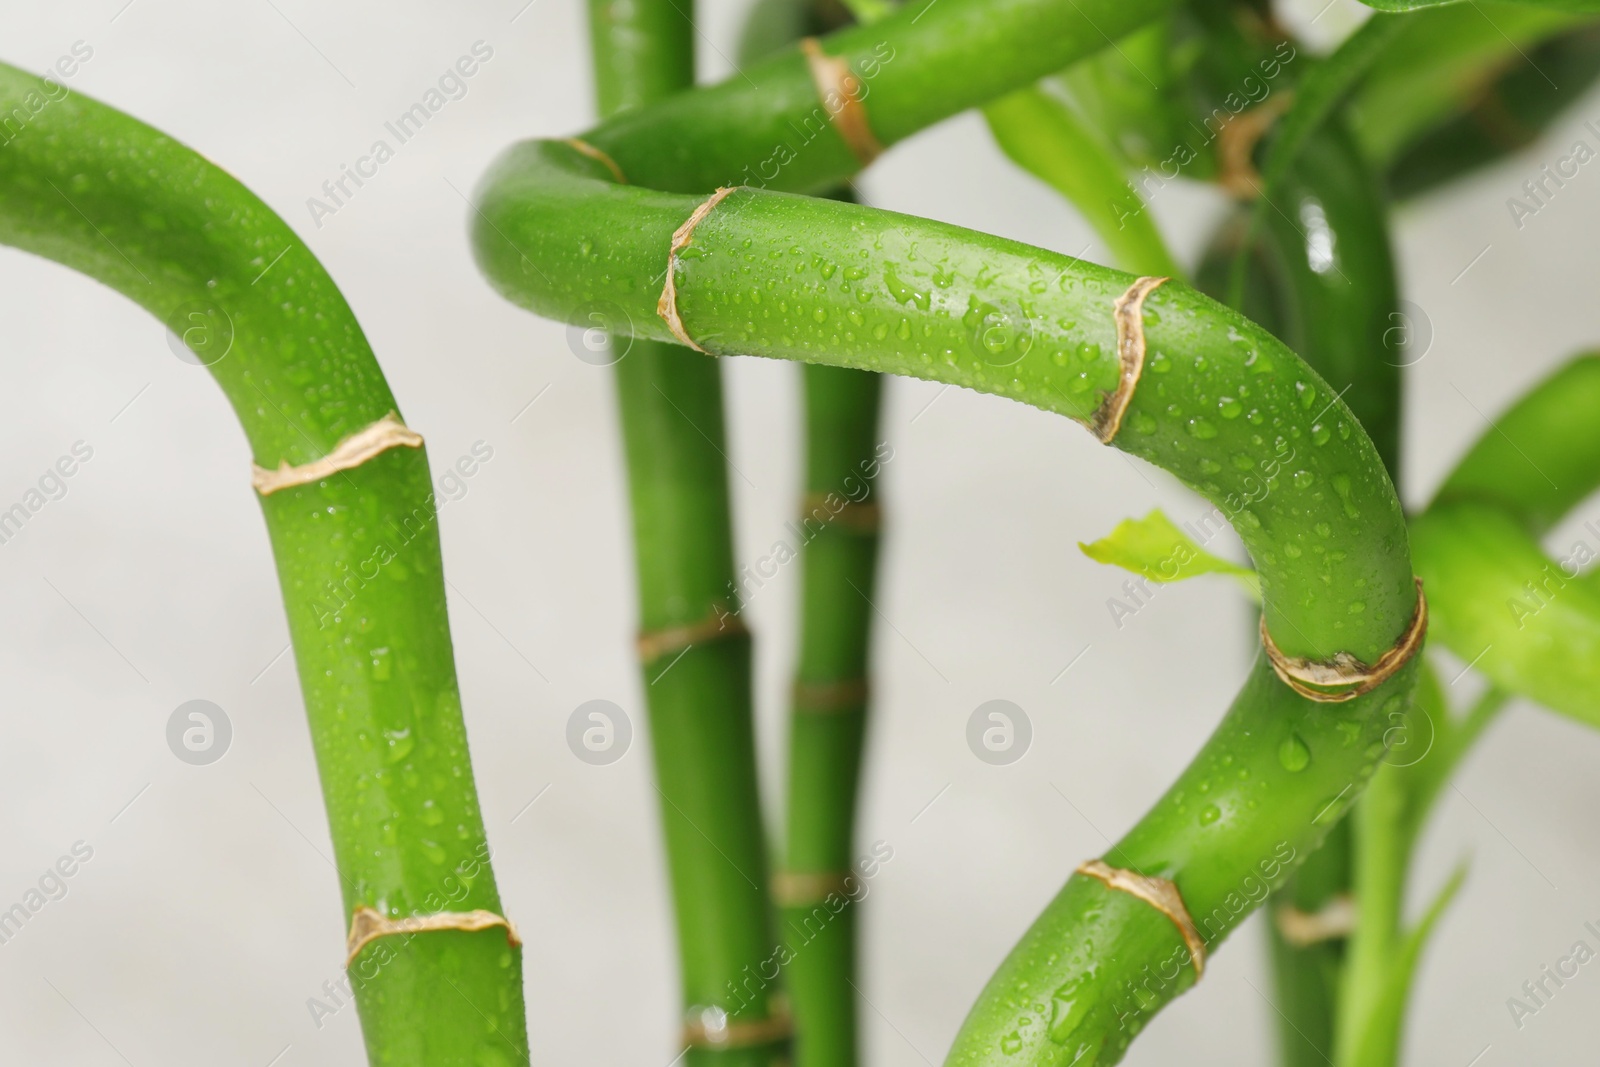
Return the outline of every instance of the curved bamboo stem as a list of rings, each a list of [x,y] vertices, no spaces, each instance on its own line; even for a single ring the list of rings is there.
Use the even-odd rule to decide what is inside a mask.
[[[1417,608],[1401,511],[1379,456],[1335,391],[1263,329],[1175,282],[1150,292],[1129,334],[1113,313],[1135,279],[1049,252],[915,218],[747,188],[707,197],[717,180],[770,157],[784,123],[810,114],[804,60],[795,53],[747,70],[748,79],[686,94],[620,118],[584,136],[617,161],[631,185],[618,186],[604,168],[560,143],[528,142],[507,152],[481,186],[474,242],[481,267],[512,301],[561,318],[588,300],[615,302],[640,337],[673,337],[656,303],[702,348],[901,373],[993,392],[1089,422],[1121,379],[1129,404],[1114,445],[1170,470],[1230,515],[1260,569],[1267,626],[1286,655],[1329,661],[1339,652],[1371,664],[1400,638]],[[1353,800],[1384,750],[1385,715],[1404,709],[1414,671],[1410,664],[1375,692],[1331,709],[1290,692],[1261,659],[1218,731],[1183,776],[1107,858],[1114,865],[1173,882],[1209,946],[1220,940],[1312,849]],[[1195,979],[1187,948],[1170,919],[1147,903],[1085,875],[1070,880],[991,981],[959,1037],[950,1062],[1066,1064],[1092,1051],[1102,1065],[1115,1062],[1146,1018]],[[1103,39],[1086,20],[1085,5],[1019,4],[994,11],[971,0],[944,0],[823,41],[872,85],[868,120],[883,143],[1087,52]],[[853,155],[825,126],[773,178],[802,189],[849,170]],[[1018,64],[971,69],[972,33]],[[1105,17],[1123,30],[1150,12],[1125,4]],[[1001,335],[973,329],[998,315],[1016,327]],[[663,267],[675,284],[662,301]]]
[[[287,225],[237,181],[193,151],[120,112],[75,93],[34,110],[41,85],[26,73],[0,64],[0,114],[22,107],[32,119],[0,154],[0,240],[86,273],[138,303],[193,343],[240,419],[258,467],[273,470],[365,455],[359,464],[327,464],[260,499],[271,538],[318,764],[347,917],[366,907],[391,920],[480,911],[502,915],[474,784],[453,661],[433,495],[421,439],[374,451],[348,443],[398,410],[352,311],[316,259]],[[378,939],[363,946],[350,965],[370,1061],[477,1067],[528,1062],[519,950],[504,927],[448,926]]]

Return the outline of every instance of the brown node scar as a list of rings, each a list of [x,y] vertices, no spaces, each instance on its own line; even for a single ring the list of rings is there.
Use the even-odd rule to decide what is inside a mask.
[[[1098,858],[1081,864],[1077,871],[1102,882],[1110,889],[1127,893],[1144,901],[1163,913],[1177,928],[1188,948],[1197,978],[1203,977],[1206,952],[1206,945],[1191,917],[1176,885],[1170,880],[1148,876],[1129,870],[1111,867]]]
[[[838,499],[829,493],[808,493],[802,498],[801,521],[812,520],[834,524],[853,533],[873,534],[878,532],[881,522],[881,510],[877,502],[867,501],[858,502],[846,500],[835,510],[829,498]]]
[[[748,629],[740,617],[719,603],[714,605],[710,615],[696,622],[663,628],[659,630],[641,633],[637,639],[637,652],[642,663],[648,663],[667,655],[681,651],[697,644],[748,635]]]
[[[342,439],[329,454],[318,460],[297,466],[282,462],[275,471],[252,464],[252,485],[260,495],[265,496],[283,489],[319,481],[340,471],[352,469],[387,450],[398,447],[420,448],[425,444],[422,436],[409,429],[392,412],[365,428]]]
[[[1088,426],[1102,443],[1109,444],[1116,436],[1140,378],[1144,364],[1146,345],[1144,335],[1142,305],[1147,294],[1170,279],[1164,277],[1140,277],[1114,303],[1114,316],[1120,372],[1117,386],[1091,415]]]
[[[686,1047],[723,1050],[745,1048],[766,1045],[786,1040],[792,1035],[792,1022],[786,1011],[776,1010],[767,1018],[741,1021],[723,1017],[719,1025],[694,1015],[684,1023],[682,1042]]]
[[[780,871],[773,874],[770,887],[774,902],[781,907],[799,907],[822,903],[832,894],[849,895],[850,871],[832,872],[798,872]]]
[[[714,194],[698,206],[690,216],[673,233],[669,251],[668,262],[663,291],[658,301],[657,312],[680,343],[696,351],[703,352],[707,351],[689,337],[678,313],[675,275],[678,262],[678,254],[691,243],[694,228],[726,197],[738,187],[724,187],[716,190]]]
[[[1312,701],[1326,703],[1341,703],[1373,691],[1395,674],[1423,645],[1427,629],[1428,613],[1422,580],[1415,577],[1417,603],[1410,624],[1394,645],[1380,656],[1376,663],[1369,665],[1346,652],[1338,652],[1328,661],[1286,656],[1279,650],[1268,631],[1264,614],[1259,622],[1263,647],[1274,670],[1280,679],[1298,694]],[[1352,686],[1332,692],[1323,687]]]
[[[1341,894],[1331,899],[1322,909],[1311,914],[1285,903],[1274,910],[1273,917],[1276,928],[1285,941],[1296,948],[1303,948],[1326,941],[1346,937],[1354,931],[1356,920],[1355,903],[1349,894]]]
[[[831,714],[858,709],[867,703],[870,691],[868,679],[861,678],[830,682],[796,682],[793,688],[793,709],[796,713],[809,714]]]
[[[347,969],[366,944],[383,937],[450,930],[466,932],[476,932],[499,926],[505,928],[508,942],[513,948],[523,944],[513,923],[500,915],[481,909],[463,913],[449,912],[393,919],[366,905],[360,905],[353,912],[347,943]]]
[[[1261,177],[1253,162],[1254,149],[1264,135],[1293,101],[1293,92],[1285,91],[1255,107],[1229,118],[1218,130],[1219,171],[1217,181],[1225,191],[1239,199],[1249,199],[1261,194]]]
[[[843,57],[831,57],[825,54],[819,41],[813,37],[806,37],[800,42],[817,94],[837,133],[862,166],[868,165],[882,154],[883,147],[871,130],[862,93],[862,80],[851,70],[848,60]]]
[[[592,145],[578,138],[567,138],[565,143],[583,155],[599,162],[610,171],[618,184],[628,184],[627,179],[618,164],[608,154]]]

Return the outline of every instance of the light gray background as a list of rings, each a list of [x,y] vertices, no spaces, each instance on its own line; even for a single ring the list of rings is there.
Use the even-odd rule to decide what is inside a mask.
[[[101,0],[6,7],[0,17],[4,60],[40,71],[82,39],[95,53],[70,83],[179,137],[238,175],[303,234],[355,307],[411,424],[426,433],[436,471],[482,439],[495,453],[442,518],[455,638],[478,780],[502,890],[527,942],[527,999],[537,1062],[667,1064],[675,1054],[673,950],[644,736],[613,766],[581,764],[563,744],[566,716],[587,699],[613,699],[643,724],[631,655],[632,580],[610,376],[572,357],[562,327],[530,317],[492,294],[468,258],[463,197],[497,151],[521,136],[570,134],[592,121],[584,20],[572,0],[405,2]],[[207,374],[172,357],[160,326],[123,299],[60,267],[0,250],[0,338],[8,386],[0,395],[0,507],[8,506],[80,438],[95,456],[0,555],[0,659],[5,729],[0,742],[0,909],[12,904],[79,839],[95,856],[0,954],[0,1061],[25,1064],[310,1066],[362,1062],[354,1010],[314,1026],[305,1001],[341,971],[343,932],[322,804],[244,437]],[[1181,520],[1201,510],[1196,498],[1061,419],[990,397],[898,380],[886,392],[884,493],[889,520],[875,647],[878,688],[861,833],[895,848],[867,903],[863,1020],[870,1062],[892,1067],[939,1062],[967,1007],[999,959],[1073,867],[1130,826],[1201,744],[1244,675],[1249,654],[1247,609],[1219,582],[1169,588],[1118,632],[1104,606],[1124,576],[1086,560],[1074,545],[1158,504]],[[1411,1064],[1592,1063],[1600,964],[1590,965],[1519,1032],[1504,1002],[1600,919],[1599,737],[1522,704],[1499,722],[1444,796],[1420,863],[1419,897],[1469,854],[1473,875],[1424,962],[1408,1045]],[[1458,453],[1513,395],[1594,339],[1598,170],[1588,167],[1519,233],[1504,201],[1600,116],[1593,96],[1544,142],[1488,173],[1399,213],[1399,251],[1406,292],[1430,317],[1436,339],[1408,379],[1406,499],[1419,506]],[[870,202],[1099,258],[1103,250],[1054,195],[1001,162],[978,121],[965,115],[892,150],[863,184]],[[797,497],[796,368],[733,359],[727,373],[739,547],[746,560],[768,551]],[[1205,982],[1147,1029],[1128,1063],[1266,1063],[1273,1011],[1257,921],[1218,954]],[[316,229],[304,203],[479,38],[496,51],[469,87],[343,209]],[[761,746],[770,802],[781,776],[780,709],[793,647],[796,569],[790,566],[750,604],[758,648]],[[1034,748],[1012,767],[985,766],[966,749],[964,723],[978,703],[1005,698],[1028,710]],[[211,767],[181,764],[163,740],[168,714],[194,697],[224,706],[235,728],[231,751]],[[1221,205],[1208,191],[1171,188],[1154,205],[1180,251],[1193,256]],[[704,3],[700,59],[708,77],[726,74],[743,3]],[[1336,34],[1357,16],[1341,2],[1314,29]]]

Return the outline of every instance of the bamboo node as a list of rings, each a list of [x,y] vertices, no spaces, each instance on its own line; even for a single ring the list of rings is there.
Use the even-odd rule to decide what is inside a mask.
[[[1206,945],[1191,917],[1175,883],[1167,879],[1147,876],[1134,871],[1112,867],[1097,858],[1085,862],[1077,868],[1077,872],[1098,880],[1110,889],[1127,893],[1142,900],[1161,912],[1176,926],[1188,949],[1197,979],[1203,977],[1206,954]]]
[[[722,187],[697,207],[685,221],[674,231],[669,248],[668,264],[662,293],[658,301],[657,312],[680,343],[703,354],[706,350],[689,337],[677,310],[676,274],[679,253],[690,244],[695,229],[725,197],[735,191],[738,187]]]
[[[1293,101],[1293,91],[1286,90],[1255,107],[1229,118],[1218,130],[1218,152],[1219,172],[1216,181],[1226,192],[1238,199],[1249,199],[1261,194],[1261,177],[1253,162],[1254,149],[1261,139]]]
[[[1276,928],[1285,941],[1297,948],[1305,948],[1321,942],[1347,937],[1356,929],[1356,906],[1350,894],[1339,894],[1331,899],[1318,911],[1311,914],[1286,903],[1274,909],[1273,918]]]
[[[823,492],[812,492],[804,495],[801,504],[801,522],[809,520],[836,525],[852,533],[867,535],[878,533],[881,525],[881,509],[875,501],[857,501],[845,500],[835,506],[836,494]]]
[[[423,437],[405,426],[393,411],[365,428],[342,439],[329,454],[318,460],[292,467],[285,461],[274,471],[252,463],[252,485],[260,495],[265,496],[284,489],[319,481],[341,471],[355,468],[383,452],[396,447],[422,448],[424,444]]]
[[[628,184],[627,179],[620,167],[611,156],[600,149],[579,138],[566,138],[565,143],[583,155],[599,162],[609,170],[618,184]]]
[[[1275,672],[1281,680],[1298,694],[1314,702],[1327,703],[1342,703],[1375,690],[1401,669],[1424,643],[1428,622],[1428,611],[1421,578],[1414,578],[1417,600],[1410,624],[1394,645],[1371,666],[1342,650],[1326,661],[1287,656],[1277,647],[1268,630],[1264,613],[1259,625],[1263,648]],[[1331,693],[1324,686],[1351,686]]]
[[[360,905],[353,912],[347,942],[347,969],[366,944],[383,937],[450,930],[466,932],[476,932],[499,926],[505,928],[508,942],[513,948],[523,944],[514,924],[508,919],[493,912],[481,909],[463,913],[446,912],[395,919],[387,917],[370,906]]]
[[[868,702],[870,691],[869,681],[865,678],[859,678],[827,682],[815,682],[797,681],[793,688],[793,710],[800,714],[833,714],[860,709]]]
[[[808,872],[778,871],[772,875],[770,889],[774,902],[781,907],[804,907],[822,903],[833,893],[851,897],[851,879],[855,877],[853,872],[848,870],[835,872]]]
[[[817,95],[834,128],[847,147],[864,168],[882,154],[883,147],[870,128],[860,78],[851,70],[848,60],[843,57],[831,57],[825,54],[819,41],[813,37],[806,37],[800,43]]]
[[[1114,303],[1114,318],[1120,371],[1117,385],[1090,417],[1089,428],[1103,444],[1110,444],[1118,432],[1141,376],[1145,359],[1146,344],[1143,326],[1143,303],[1147,295],[1169,279],[1165,277],[1140,277]]]
[[[747,1048],[771,1044],[788,1040],[792,1034],[792,1020],[786,1011],[777,1008],[765,1019],[735,1020],[720,1006],[708,1006],[690,1010],[682,1030],[682,1044],[688,1048],[726,1050]]]
[[[670,654],[682,651],[697,644],[749,635],[749,630],[739,615],[728,610],[724,604],[717,602],[707,617],[695,622],[666,627],[658,630],[642,632],[638,635],[636,646],[641,663],[649,663]]]

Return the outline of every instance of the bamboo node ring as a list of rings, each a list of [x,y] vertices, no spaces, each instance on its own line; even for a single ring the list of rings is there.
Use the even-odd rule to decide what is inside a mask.
[[[713,605],[711,614],[695,622],[665,627],[659,630],[642,632],[638,635],[636,646],[641,663],[650,663],[667,655],[684,650],[696,644],[749,635],[749,631],[741,617],[719,602]]]
[[[265,496],[284,489],[319,481],[341,471],[352,469],[387,450],[398,447],[420,448],[424,446],[424,437],[405,426],[393,411],[372,424],[342,439],[333,450],[321,459],[297,466],[291,466],[285,460],[275,471],[252,463],[252,484],[259,495]]]
[[[870,128],[862,88],[862,80],[851,69],[847,58],[827,56],[816,38],[807,36],[800,43],[817,95],[835,130],[847,147],[863,167],[873,162],[883,151],[883,147]]]
[[[1143,303],[1147,295],[1170,279],[1146,276],[1138,279],[1113,303],[1119,365],[1118,385],[1104,399],[1089,420],[1089,428],[1103,444],[1110,444],[1118,432],[1141,376],[1145,359],[1146,344],[1143,326]]]
[[[770,890],[775,904],[781,907],[802,907],[823,903],[832,893],[851,897],[850,880],[853,876],[851,871],[827,872],[809,872],[777,871],[771,877]]]
[[[1175,883],[1167,879],[1147,876],[1134,871],[1112,867],[1097,858],[1079,865],[1077,872],[1099,880],[1110,889],[1127,893],[1144,901],[1164,914],[1178,930],[1188,948],[1197,979],[1203,977],[1206,954],[1206,945],[1191,917]]]
[[[679,253],[690,244],[695,229],[725,197],[735,191],[738,187],[722,187],[697,207],[692,213],[673,233],[669,249],[668,261],[663,290],[657,304],[657,312],[677,340],[685,346],[703,353],[707,351],[688,336],[677,309],[676,275]]]
[[[875,501],[867,500],[860,501],[842,500],[832,492],[812,492],[805,494],[801,502],[801,522],[812,521],[834,525],[851,533],[866,535],[879,533],[881,524],[881,508]]]
[[[827,715],[863,709],[870,697],[870,683],[865,677],[828,682],[814,682],[798,681],[794,684],[792,696],[794,712],[798,714]]]
[[[1384,652],[1374,664],[1369,665],[1346,652],[1338,652],[1329,660],[1323,661],[1287,656],[1277,647],[1267,628],[1265,614],[1260,621],[1260,632],[1263,648],[1275,672],[1281,680],[1298,694],[1312,701],[1323,703],[1342,703],[1375,690],[1402,668],[1423,645],[1428,625],[1428,609],[1421,578],[1414,578],[1417,598],[1413,616],[1407,629],[1390,649]],[[1329,692],[1325,686],[1350,686],[1351,688]]]
[[[508,919],[493,912],[481,909],[468,912],[447,912],[393,919],[366,905],[360,905],[353,912],[347,942],[347,969],[367,944],[382,937],[441,931],[477,932],[499,926],[505,928],[508,942],[513,948],[523,944],[514,924]]]
[[[713,1006],[691,1010],[682,1030],[682,1044],[688,1048],[727,1050],[755,1047],[788,1040],[792,1034],[792,1022],[786,1010],[776,1009],[766,1018],[740,1021],[733,1019],[723,1008]]]
[[[1308,913],[1289,904],[1281,905],[1273,911],[1273,923],[1285,941],[1297,948],[1303,948],[1326,941],[1346,937],[1354,931],[1356,923],[1355,903],[1349,894],[1340,894],[1330,899],[1319,911]]]
[[[600,163],[609,170],[618,184],[629,184],[622,170],[612,157],[600,149],[579,138],[574,137],[564,140],[566,144],[583,155]]]

